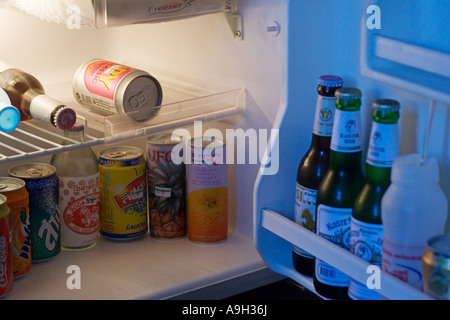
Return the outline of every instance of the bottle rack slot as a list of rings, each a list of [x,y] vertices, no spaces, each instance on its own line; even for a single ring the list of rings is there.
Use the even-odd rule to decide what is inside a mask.
[[[370,275],[367,271],[370,264],[340,247],[309,231],[282,215],[270,209],[262,209],[260,224],[263,228],[288,242],[284,244],[289,248],[283,252],[288,254],[290,259],[290,248],[293,245],[300,247],[316,257],[324,261],[342,271],[361,283],[365,283]],[[429,296],[417,289],[385,272],[381,271],[380,280],[380,290],[376,289],[381,295],[389,299],[414,300],[429,300]],[[297,281],[311,291],[315,292],[312,279],[304,276],[296,272],[293,268],[291,262],[284,259],[276,259],[276,264],[271,266],[274,270]]]

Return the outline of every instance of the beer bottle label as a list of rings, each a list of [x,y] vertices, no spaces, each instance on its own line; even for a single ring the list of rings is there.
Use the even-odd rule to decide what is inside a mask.
[[[317,209],[317,234],[331,242],[343,248],[348,249],[350,248],[350,233],[352,208],[336,208],[320,204]],[[322,283],[332,286],[344,287],[348,286],[349,278],[346,274],[338,270],[321,260],[316,258],[315,269],[316,278]]]
[[[316,216],[316,205],[317,191],[315,190],[304,187],[297,183],[296,191],[295,212],[295,222],[299,224],[310,231],[315,232]],[[312,258],[314,257],[302,249],[298,247],[294,246],[294,250],[299,254],[307,258]]]
[[[377,266],[381,266],[383,231],[382,225],[362,222],[352,217],[351,222],[350,247],[351,252],[361,258]],[[350,283],[348,292],[350,297],[355,300],[379,300],[380,296],[378,292],[368,288],[367,284],[351,280]]]
[[[397,124],[382,124],[384,123],[373,122],[369,144],[368,152],[367,157],[367,163],[378,167],[392,167],[394,160],[399,154],[399,147],[398,128]]]
[[[363,147],[361,134],[360,111],[345,111],[337,109],[336,108],[334,125],[335,129],[333,131],[330,148],[335,151],[339,152],[348,153],[363,151]]]
[[[317,102],[315,118],[314,123],[313,133],[319,136],[323,136],[330,137],[332,136],[334,117],[335,107],[335,97],[329,97],[319,96]]]

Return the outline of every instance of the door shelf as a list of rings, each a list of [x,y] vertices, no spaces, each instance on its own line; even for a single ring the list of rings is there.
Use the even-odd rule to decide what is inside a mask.
[[[260,252],[264,258],[274,254],[279,256],[274,259],[270,259],[271,267],[274,271],[291,278],[316,294],[312,279],[296,272],[292,265],[291,256],[291,251],[292,245],[300,247],[320,259],[349,275],[354,279],[365,284],[370,274],[367,273],[367,268],[371,265],[362,259],[352,254],[348,251],[320,237],[273,210],[267,209],[263,209],[261,213],[260,227],[286,241],[277,253],[265,251],[264,246],[260,246]],[[381,281],[380,290],[376,289],[381,295],[389,299],[400,300],[426,300],[431,299],[428,295],[391,275],[381,271]],[[289,255],[289,259],[285,258]]]
[[[80,105],[72,97],[71,82],[63,82],[46,86],[48,88],[47,93],[72,107],[76,112],[80,123],[84,123],[88,141],[82,143],[74,141],[72,145],[63,146],[62,142],[65,138],[63,132],[43,122],[34,120],[20,124],[18,129],[11,133],[0,132],[0,164],[40,156],[49,155],[60,152],[95,145],[116,143],[121,141],[144,137],[151,134],[172,130],[183,127],[193,126],[195,121],[206,123],[215,121],[226,120],[231,123],[244,115],[246,107],[246,90],[242,88],[235,88],[178,74],[171,74],[164,71],[157,71],[152,73],[160,81],[163,91],[163,101],[156,116],[144,121],[136,121],[128,114],[107,115],[96,112]]]

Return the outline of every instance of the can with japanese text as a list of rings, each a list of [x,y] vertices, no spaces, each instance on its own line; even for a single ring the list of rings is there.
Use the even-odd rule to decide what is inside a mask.
[[[450,234],[441,234],[443,235],[438,235],[431,238],[427,241],[427,246],[422,260],[423,264],[423,286],[424,292],[428,294],[432,297],[439,300],[450,300]]]
[[[30,271],[32,266],[31,249],[31,231],[29,209],[29,197],[23,180],[10,177],[0,177],[0,194],[1,194],[7,197],[7,204],[10,209],[9,222],[11,238],[13,261],[13,272],[14,278],[18,279],[26,274]]]
[[[183,150],[184,140],[182,136],[174,136],[170,133],[162,133],[148,137],[146,146],[147,164],[147,173],[150,235],[155,238],[162,239],[172,239],[181,238],[186,236],[186,176],[185,163],[175,163],[172,160],[174,152],[179,152]]]
[[[156,115],[162,102],[162,89],[159,81],[147,72],[113,62],[98,59],[94,59],[87,62],[80,66],[75,75],[73,81],[73,92],[76,99],[81,105],[88,107],[95,111],[101,112],[107,115],[121,114],[126,113],[135,120],[146,120]]]
[[[223,241],[227,239],[228,229],[228,170],[226,162],[226,156],[225,143],[213,137],[205,137],[201,138],[195,138],[188,142],[188,149],[191,153],[191,161],[187,165],[187,208],[188,236],[191,241],[202,243],[215,243]]]
[[[0,195],[0,298],[4,297],[12,291],[14,286],[13,269],[13,261],[10,238],[9,219],[10,210],[7,204],[7,199],[4,195]]]
[[[34,263],[46,261],[53,258],[59,254],[61,250],[59,199],[59,180],[56,174],[56,168],[50,164],[40,163],[31,163],[15,166],[9,169],[9,176],[24,180],[26,189],[29,195],[29,206],[31,233],[32,262]]]
[[[100,197],[100,234],[106,238],[114,240],[128,240],[135,239],[146,234],[148,229],[147,216],[147,195],[146,172],[146,163],[143,152],[140,148],[120,146],[107,148],[99,152]]]

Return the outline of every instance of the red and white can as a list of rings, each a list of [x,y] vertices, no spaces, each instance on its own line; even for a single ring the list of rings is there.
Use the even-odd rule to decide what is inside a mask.
[[[95,59],[87,62],[80,66],[75,75],[73,81],[73,92],[76,99],[80,104],[91,109],[95,112],[107,115],[121,114],[126,113],[135,120],[146,120],[156,115],[162,102],[162,89],[159,81],[147,72],[117,63],[99,59]]]
[[[0,195],[0,298],[5,296],[12,291],[14,285],[13,280],[13,260],[11,244],[10,236],[9,217],[10,210],[7,204],[7,199],[4,195]]]

